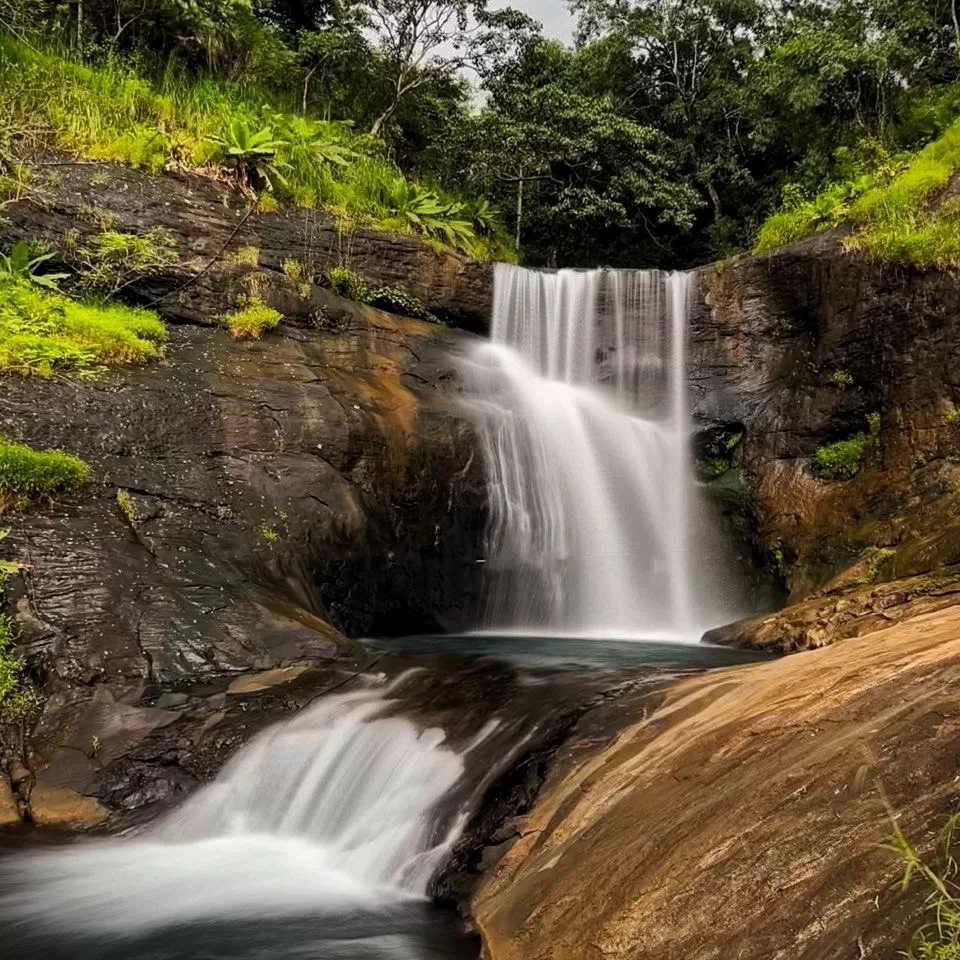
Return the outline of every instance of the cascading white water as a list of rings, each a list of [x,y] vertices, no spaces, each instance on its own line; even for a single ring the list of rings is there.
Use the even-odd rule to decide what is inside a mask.
[[[164,820],[137,838],[103,841],[13,859],[4,863],[4,877],[15,892],[0,900],[0,919],[82,930],[120,933],[209,918],[247,918],[373,909],[426,894],[427,885],[463,824],[456,812],[443,816],[437,807],[464,774],[463,757],[443,746],[444,733],[437,729],[421,730],[403,718],[381,716],[389,704],[382,692],[366,691],[326,699],[252,740],[211,784]]]
[[[537,271],[503,265],[497,267],[491,341],[477,348],[467,364],[467,404],[479,426],[488,474],[491,506],[489,549],[492,587],[486,627],[547,633],[687,638],[697,617],[690,561],[690,472],[685,345],[690,275],[652,271]]]

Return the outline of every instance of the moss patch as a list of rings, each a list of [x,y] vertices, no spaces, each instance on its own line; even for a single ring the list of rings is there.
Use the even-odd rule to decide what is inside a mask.
[[[0,512],[12,508],[21,508],[32,503],[51,500],[78,492],[90,480],[90,470],[83,461],[62,451],[38,451],[26,445],[0,439]]]
[[[872,414],[867,417],[870,432],[861,432],[848,439],[821,447],[814,454],[814,465],[818,478],[829,481],[838,481],[849,480],[859,473],[868,452],[875,447],[878,441],[880,426],[880,414]]]
[[[76,301],[60,294],[41,289],[27,282],[0,281],[0,372],[48,377],[58,373],[92,376],[111,364],[142,363],[160,358],[166,336],[164,324],[154,313],[142,309],[93,301]]]
[[[12,652],[15,640],[13,623],[9,617],[0,614],[0,721],[7,723],[15,723],[27,720],[39,707],[39,698],[24,676],[24,659]]]

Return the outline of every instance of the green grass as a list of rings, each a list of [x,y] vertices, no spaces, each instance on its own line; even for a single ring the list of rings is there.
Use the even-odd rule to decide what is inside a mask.
[[[946,128],[942,135],[918,152],[889,163],[882,169],[830,187],[815,199],[774,215],[761,227],[754,251],[761,253],[802,239],[850,220],[856,228],[846,241],[847,248],[866,251],[878,259],[909,264],[924,269],[960,266],[960,199],[952,197],[941,203],[940,196],[960,166],[960,123],[960,119]]]
[[[229,139],[232,124],[238,120],[254,131],[269,128],[279,144],[275,160],[284,180],[276,189],[280,198],[302,207],[323,207],[347,222],[408,234],[417,232],[396,206],[406,181],[379,139],[354,131],[349,123],[310,120],[308,141],[302,137],[304,120],[276,103],[262,90],[189,75],[172,65],[150,82],[116,59],[92,67],[55,52],[37,51],[0,31],[0,127],[16,132],[20,141],[35,147],[57,147],[88,158],[124,164],[157,172],[174,163],[200,168],[217,164],[223,151],[216,138]],[[478,257],[512,257],[511,241],[502,227],[457,246]],[[444,202],[456,203],[459,198],[443,195]]]
[[[49,377],[59,373],[92,377],[108,365],[145,362],[160,359],[167,331],[155,313],[142,309],[93,301],[75,301],[57,293],[44,290],[27,282],[3,281],[0,285],[0,372]]]
[[[275,328],[282,319],[282,314],[267,305],[260,299],[252,298],[243,309],[229,313],[219,318],[221,323],[228,329],[234,339],[243,340],[260,340],[267,330]]]
[[[905,891],[915,885],[919,885],[925,894],[925,903],[930,919],[915,932],[909,952],[905,956],[910,960],[960,960],[960,886],[957,881],[958,873],[955,845],[955,836],[960,823],[960,815],[951,816],[940,834],[935,860],[927,860],[904,834],[894,820],[894,838],[885,846],[900,858],[903,868],[900,888]]]
[[[7,723],[17,723],[28,719],[39,707],[39,699],[35,691],[25,680],[23,675],[25,663],[23,659],[10,651],[15,642],[14,625],[9,617],[0,614],[0,721]]]
[[[38,451],[26,445],[0,438],[0,513],[12,508],[19,509],[34,504],[78,493],[90,479],[90,470],[82,460],[60,450]]]

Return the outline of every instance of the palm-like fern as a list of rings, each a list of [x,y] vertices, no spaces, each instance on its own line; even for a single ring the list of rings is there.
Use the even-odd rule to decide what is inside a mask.
[[[222,150],[223,162],[235,170],[242,183],[258,189],[265,187],[273,192],[275,184],[285,185],[285,181],[280,170],[288,165],[276,158],[278,150],[289,145],[288,141],[275,138],[272,128],[268,126],[254,131],[246,120],[236,118],[231,123],[225,136],[209,138]]]

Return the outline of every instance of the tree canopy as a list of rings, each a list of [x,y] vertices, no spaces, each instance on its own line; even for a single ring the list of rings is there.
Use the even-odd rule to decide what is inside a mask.
[[[826,188],[892,164],[938,137],[960,113],[960,23],[955,0],[570,0],[579,28],[570,47],[543,37],[536,22],[512,8],[492,10],[481,0],[0,0],[0,26],[29,43],[54,43],[88,62],[126,61],[147,75],[175,69],[257,90],[312,119],[345,121],[379,141],[386,156],[426,190],[457,191],[483,200],[486,218],[498,217],[517,244],[519,256],[529,263],[687,266],[750,248],[760,225],[775,211],[809,203]]]

